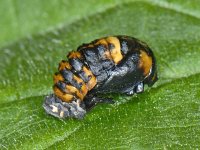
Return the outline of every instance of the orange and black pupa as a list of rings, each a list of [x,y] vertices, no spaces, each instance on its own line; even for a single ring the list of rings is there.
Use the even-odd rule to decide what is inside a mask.
[[[114,103],[113,99],[99,97],[98,94],[113,93],[120,93],[129,95],[133,95],[135,93],[140,93],[144,91],[144,85],[152,86],[157,80],[156,60],[152,51],[147,44],[135,38],[127,36],[110,36],[95,40],[87,44],[83,44],[77,48],[77,51],[72,51],[67,55],[68,60],[63,60],[59,63],[58,72],[55,73],[54,78],[54,84],[53,89],[54,93],[46,97],[43,106],[47,113],[59,118],[67,118],[67,117],[80,119],[84,117],[87,111],[97,104],[100,103]]]

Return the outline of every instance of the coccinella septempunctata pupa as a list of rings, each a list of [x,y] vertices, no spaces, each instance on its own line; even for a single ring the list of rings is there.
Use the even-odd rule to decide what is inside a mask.
[[[128,36],[110,36],[95,40],[87,44],[83,44],[78,47],[76,51],[71,51],[67,56],[68,60],[63,60],[59,63],[58,72],[55,73],[54,78],[54,84],[53,89],[54,93],[46,97],[43,106],[47,113],[59,118],[75,118],[80,119],[84,117],[87,111],[97,104],[100,103],[114,103],[113,99],[98,97],[99,94],[112,93],[119,93],[131,95],[143,92],[145,83],[146,84],[151,87],[157,80],[156,60],[152,51],[147,44],[135,38]]]

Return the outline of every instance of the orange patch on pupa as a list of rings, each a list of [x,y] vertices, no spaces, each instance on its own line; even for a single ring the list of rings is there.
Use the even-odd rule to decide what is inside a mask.
[[[117,64],[121,61],[123,57],[121,53],[121,48],[119,40],[117,37],[109,37],[106,39],[108,43],[113,44],[114,48],[110,50],[110,53],[112,58],[115,63],[116,64]]]
[[[149,74],[152,67],[152,58],[149,56],[148,55],[145,51],[141,50],[140,51],[140,57],[139,64],[139,68],[142,68],[144,76],[147,76]]]
[[[69,62],[65,61],[61,61],[59,64],[59,66],[58,70],[61,71],[59,70],[64,70],[65,68],[70,69],[71,69],[71,64],[70,66]]]
[[[81,92],[83,95],[84,96],[87,94],[88,90],[87,86],[83,80],[79,77],[78,78],[75,74],[73,77],[73,81],[74,79],[78,84],[82,84],[82,86],[80,90],[81,90]]]
[[[96,78],[90,70],[85,66],[83,66],[83,70],[86,75],[86,76],[90,76],[92,78],[88,81],[87,86],[88,90],[91,90],[97,83],[97,82]]]
[[[91,48],[95,46],[92,44],[88,44],[84,46],[79,47],[81,48],[79,49],[87,48]]]
[[[55,86],[53,87],[54,93],[55,95],[63,101],[67,102],[71,102],[74,96],[68,93],[63,93],[60,89]]]
[[[80,93],[78,89],[71,85],[66,85],[66,88],[67,92],[71,93],[69,94],[74,94],[81,100],[83,100],[84,96],[82,93]]]
[[[80,84],[81,82],[83,85],[84,82],[81,78],[75,75],[73,75],[73,79],[78,83]]]
[[[95,46],[93,44],[90,44],[86,46],[90,48],[93,47]]]
[[[109,50],[108,49],[108,44],[107,40],[103,38],[103,39],[98,40],[95,44],[96,45],[101,45],[105,46],[106,50],[107,49],[104,53],[104,57],[108,59],[113,60],[113,59]]]
[[[88,90],[87,85],[84,83],[81,88],[81,93],[85,96],[87,94]]]
[[[64,79],[62,75],[60,74],[56,74],[53,76],[53,80],[55,84],[56,83],[60,81],[64,81]]]
[[[99,44],[107,46],[108,44],[106,40],[107,39],[99,39],[95,44],[95,45],[99,45]]]
[[[76,51],[73,51],[69,53],[68,56],[69,60],[71,58],[81,58],[82,56],[80,52]]]

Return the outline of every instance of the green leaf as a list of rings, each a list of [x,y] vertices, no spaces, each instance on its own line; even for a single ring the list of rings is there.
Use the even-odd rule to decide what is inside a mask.
[[[56,0],[36,0],[32,1],[22,0],[7,0],[3,1],[0,1],[0,19],[1,17],[0,24],[0,46],[23,37],[23,36],[28,35],[34,33],[38,31],[49,30],[56,26],[61,26],[65,23],[68,24],[73,22],[85,16],[89,16],[98,12],[101,12],[108,8],[115,6],[116,4],[120,4],[122,2],[115,0],[100,0],[96,1],[92,0],[83,1],[81,0],[77,1],[63,0],[59,0],[59,2]]]
[[[83,19],[83,15],[79,14],[80,19],[76,20],[70,24],[66,24],[61,27],[53,29],[47,32],[38,33],[1,48],[0,53],[0,64],[1,68],[0,77],[0,124],[1,128],[0,135],[0,149],[196,149],[200,148],[200,63],[200,15],[198,1],[185,2],[172,0],[168,2],[163,0],[161,1],[151,1],[129,1],[110,6],[102,11],[94,14],[86,13]],[[48,115],[43,110],[42,105],[45,95],[52,93],[52,76],[56,69],[60,60],[65,59],[65,55],[71,50],[76,48],[80,44],[85,43],[100,37],[120,34],[134,36],[148,43],[153,50],[157,59],[159,79],[155,86],[141,94],[130,97],[116,94],[110,95],[116,100],[116,104],[112,105],[99,105],[89,112],[83,120],[77,120],[73,119],[61,120]],[[89,3],[87,7],[91,9],[94,7]],[[44,25],[39,27],[44,30]],[[28,33],[32,33],[31,29]]]

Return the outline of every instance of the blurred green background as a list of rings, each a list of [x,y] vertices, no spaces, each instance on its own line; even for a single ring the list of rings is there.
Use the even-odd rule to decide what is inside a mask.
[[[36,0],[32,1],[28,0],[0,0],[0,12],[1,17],[0,28],[1,33],[0,38],[0,46],[26,36],[32,34],[39,32],[46,31],[50,30],[56,27],[62,26],[64,24],[69,24],[79,19],[84,18],[93,14],[101,12],[108,8],[109,8],[121,3],[123,3],[117,0],[99,0],[98,2],[94,0],[88,0],[84,1],[78,0],[79,1],[59,0]]]
[[[0,149],[200,149],[200,143],[200,66],[200,0],[195,0],[143,0],[98,0],[75,1],[63,0],[36,0],[32,1],[28,0],[0,0],[0,106]],[[82,120],[75,120],[71,119],[62,121],[50,116],[46,115],[42,107],[43,100],[46,94],[52,93],[52,75],[56,71],[59,61],[66,58],[66,54],[71,50],[77,48],[80,44],[88,42],[100,37],[119,34],[128,35],[138,38],[148,43],[157,57],[159,80],[154,87],[150,89],[146,88],[145,92],[139,95],[130,97],[123,95],[114,94],[110,95],[116,101],[116,105],[100,105],[96,107]]]
[[[0,0],[0,18],[1,16],[0,25],[0,46],[7,44],[5,43],[10,43],[31,34],[50,30],[56,27],[62,26],[64,24],[69,24],[77,20],[82,18],[86,18],[91,15],[102,12],[109,8],[114,7],[121,4],[130,2],[135,0],[122,0],[124,1],[116,0],[99,0],[98,2],[94,0],[88,0],[84,1],[78,0],[74,1],[64,0],[36,0],[32,1],[28,0]],[[146,0],[147,2],[154,3],[168,7],[176,8],[178,11],[187,13],[200,18],[199,10],[200,12],[199,0],[187,0],[183,2],[182,0]]]

